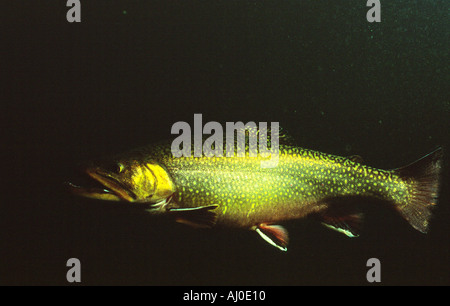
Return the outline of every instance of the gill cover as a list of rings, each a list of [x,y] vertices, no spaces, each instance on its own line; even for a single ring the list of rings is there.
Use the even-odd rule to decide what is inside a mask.
[[[143,176],[149,180],[149,185],[153,186],[152,192],[147,194],[142,197],[138,196],[141,194],[137,193],[136,194],[138,197],[137,201],[153,202],[157,202],[167,198],[175,192],[175,187],[168,173],[164,168],[157,164],[148,163],[144,165],[148,172],[148,174],[143,173]],[[138,185],[139,178],[134,179],[137,189],[139,188],[139,183]]]

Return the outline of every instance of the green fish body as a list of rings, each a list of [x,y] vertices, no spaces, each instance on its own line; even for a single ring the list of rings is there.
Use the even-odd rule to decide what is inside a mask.
[[[77,194],[105,200],[123,200],[135,203],[150,205],[149,212],[170,214],[179,222],[198,227],[209,227],[220,225],[254,230],[269,243],[282,250],[287,250],[288,238],[287,231],[278,224],[284,221],[314,215],[325,225],[350,237],[357,237],[362,215],[356,210],[341,204],[347,197],[364,197],[377,198],[390,203],[417,230],[427,233],[431,211],[437,202],[442,153],[440,148],[408,166],[392,170],[383,170],[364,165],[359,157],[341,157],[305,149],[289,144],[280,144],[278,164],[271,168],[261,168],[261,161],[267,159],[260,156],[251,157],[247,154],[243,157],[173,157],[169,144],[151,146],[114,157],[105,163],[92,165],[86,168],[86,172],[103,186],[103,190],[81,187],[70,183],[71,190]]]

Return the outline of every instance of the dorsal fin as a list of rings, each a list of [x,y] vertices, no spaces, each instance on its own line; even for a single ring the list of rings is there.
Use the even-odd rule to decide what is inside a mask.
[[[245,151],[248,152],[248,147],[252,138],[259,144],[260,138],[266,139],[267,148],[270,148],[272,144],[272,137],[278,137],[278,144],[281,145],[292,146],[296,145],[294,138],[284,129],[278,126],[278,130],[272,130],[271,125],[267,124],[267,126],[265,127],[258,125],[251,127],[246,128],[242,127],[235,130],[234,145],[237,151],[239,145],[238,140],[237,134],[244,132],[245,134]],[[224,131],[224,143],[226,143],[226,131]],[[259,149],[260,145],[256,147]]]
[[[215,134],[215,130],[213,135],[205,134],[202,138],[202,143],[211,148],[211,151],[220,150],[220,148],[216,148],[216,142],[222,140],[221,144],[223,151],[223,156],[226,156],[227,147],[230,146],[229,151],[236,152],[250,152],[250,147],[253,143],[255,145],[254,149],[259,153],[262,146],[261,145],[260,140],[265,140],[267,149],[272,147],[272,137],[278,137],[278,144],[281,145],[292,146],[296,145],[293,137],[284,129],[278,126],[276,131],[272,129],[271,123],[263,124],[261,123],[249,122],[245,124],[242,122],[236,122],[234,126],[226,125],[222,125],[222,138]],[[194,143],[192,137],[192,151],[193,153],[193,147]],[[273,128],[277,127],[275,123]]]

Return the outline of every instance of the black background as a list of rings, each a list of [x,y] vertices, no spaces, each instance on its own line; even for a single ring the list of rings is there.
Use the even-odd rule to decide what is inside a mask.
[[[180,120],[193,124],[193,113],[203,113],[203,121],[277,121],[297,139],[301,146],[338,155],[362,155],[368,165],[388,169],[408,164],[439,146],[449,147],[450,79],[449,59],[450,27],[448,1],[382,1],[382,23],[367,23],[365,1],[187,1],[82,1],[81,23],[67,23],[65,1],[12,1],[2,6],[1,32],[2,112],[2,195],[0,262],[0,285],[66,285],[66,261],[73,256],[81,260],[83,285],[241,285],[256,286],[281,285],[366,285],[367,259],[374,257],[381,260],[381,285],[450,285],[449,252],[450,209],[447,156],[444,164],[440,203],[427,236],[417,232],[393,212],[377,205],[363,205],[367,214],[362,236],[351,240],[308,219],[284,223],[291,237],[288,253],[280,252],[249,231],[221,229],[197,230],[120,205],[73,197],[65,192],[62,185],[78,161],[122,151],[169,137],[171,125]]]

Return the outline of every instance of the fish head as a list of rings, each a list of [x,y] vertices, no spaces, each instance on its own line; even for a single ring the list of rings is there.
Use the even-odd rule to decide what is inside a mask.
[[[82,174],[89,180],[84,186],[72,183],[67,183],[70,190],[75,194],[86,197],[112,201],[122,201],[138,203],[155,203],[165,199],[174,193],[175,189],[174,185],[167,171],[157,163],[151,162],[143,162],[136,160],[117,160],[107,161],[109,162],[91,163],[82,167]]]

